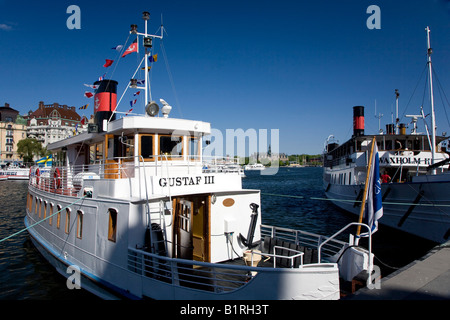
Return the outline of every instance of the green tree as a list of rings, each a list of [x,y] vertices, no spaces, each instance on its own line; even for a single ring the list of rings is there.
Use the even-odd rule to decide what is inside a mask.
[[[33,160],[34,156],[43,157],[47,155],[48,151],[44,148],[43,148],[41,143],[34,138],[25,138],[27,139],[20,140],[17,145],[17,151],[22,158],[25,163],[29,162],[33,162]]]

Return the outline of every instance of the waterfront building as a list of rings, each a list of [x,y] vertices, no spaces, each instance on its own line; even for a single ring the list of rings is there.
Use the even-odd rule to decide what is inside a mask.
[[[83,118],[76,112],[75,107],[70,107],[66,105],[61,105],[56,103],[45,105],[43,101],[39,101],[38,109],[33,112],[31,110],[26,117],[28,127],[27,132],[28,138],[36,138],[45,147],[49,144],[75,135],[87,131],[87,120],[84,116]]]
[[[23,162],[22,158],[17,152],[17,143],[21,140],[26,138],[27,131],[26,128],[26,121],[20,116],[18,111],[10,107],[9,103],[5,103],[4,106],[0,106],[0,165],[3,166],[9,164],[22,164]]]

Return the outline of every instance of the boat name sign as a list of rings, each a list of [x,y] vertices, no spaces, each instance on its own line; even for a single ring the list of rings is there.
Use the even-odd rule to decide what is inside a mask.
[[[159,186],[164,187],[168,186],[172,187],[179,186],[191,186],[203,184],[205,185],[210,184],[214,184],[214,176],[194,176],[192,177],[180,177],[160,178],[159,181]]]
[[[396,156],[392,157],[393,156],[390,156],[386,157],[380,157],[379,161],[380,165],[402,165],[406,164],[421,165],[431,165],[431,158],[427,158],[409,157]]]

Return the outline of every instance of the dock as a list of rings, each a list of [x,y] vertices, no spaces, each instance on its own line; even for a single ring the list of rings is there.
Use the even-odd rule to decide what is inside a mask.
[[[422,258],[414,261],[386,277],[381,279],[380,285],[379,289],[370,289],[366,287],[359,290],[354,294],[343,298],[346,300],[450,300],[450,240],[445,243],[438,245],[431,250]]]

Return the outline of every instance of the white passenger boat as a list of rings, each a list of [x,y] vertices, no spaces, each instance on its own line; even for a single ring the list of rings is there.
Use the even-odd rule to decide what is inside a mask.
[[[13,165],[0,170],[0,180],[4,180],[8,179],[9,180],[28,180],[29,178],[30,170],[29,168],[25,168]]]
[[[112,80],[97,81],[95,123],[90,126],[89,131],[49,145],[48,149],[53,152],[53,168],[43,173],[37,167],[33,169],[29,184],[25,222],[33,242],[42,254],[61,274],[68,276],[67,267],[78,270],[81,275],[81,287],[103,298],[164,299],[338,299],[340,295],[340,281],[349,280],[364,270],[372,270],[373,266],[370,241],[367,250],[355,247],[348,243],[303,231],[261,225],[260,190],[243,190],[239,170],[205,171],[201,143],[211,131],[211,124],[201,121],[170,118],[167,103],[162,99],[164,117],[159,116],[159,107],[156,102],[148,102],[149,86],[145,86],[145,115],[116,118],[116,96],[117,82]],[[147,50],[144,61],[151,55],[151,40],[162,36],[137,33]],[[144,12],[144,18],[147,30],[148,13]],[[132,34],[136,34],[136,28],[132,25]]]
[[[256,164],[249,164],[244,166],[244,170],[247,171],[260,171],[265,170],[265,166],[263,164],[259,163],[254,163]]]
[[[387,126],[386,134],[364,135],[364,107],[360,106],[354,107],[354,133],[351,139],[344,143],[338,144],[331,135],[325,143],[324,157],[323,184],[326,195],[335,205],[351,213],[359,214],[361,201],[365,182],[370,142],[375,137],[379,153],[380,176],[384,180],[381,188],[383,203],[383,216],[378,223],[392,227],[435,242],[442,243],[448,240],[450,236],[450,174],[448,167],[450,150],[447,145],[446,137],[435,136],[435,120],[433,101],[433,93],[431,89],[431,123],[430,135],[417,132],[416,124],[418,119],[425,118],[422,110],[421,115],[409,115],[414,126],[410,134],[406,134],[406,126],[401,123],[396,131],[393,123]],[[429,45],[429,28],[427,28],[428,44],[428,61],[430,86],[432,89],[431,60],[431,49]]]

